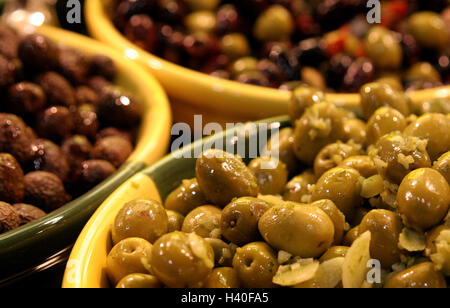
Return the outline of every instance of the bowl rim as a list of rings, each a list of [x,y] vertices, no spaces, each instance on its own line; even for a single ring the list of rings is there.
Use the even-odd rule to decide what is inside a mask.
[[[130,41],[117,30],[108,16],[107,8],[112,4],[112,0],[86,0],[85,7],[85,14],[87,27],[91,36],[116,48],[127,57],[139,62],[151,71],[164,86],[172,100],[190,104],[202,108],[206,111],[212,111],[228,115],[237,114],[242,117],[247,117],[251,120],[283,115],[288,113],[288,103],[291,98],[291,92],[270,88],[244,84],[211,76],[170,62],[154,55],[138,47]],[[326,100],[348,109],[359,114],[359,108],[360,98],[359,93],[326,93]],[[410,92],[409,95],[413,102],[419,102],[426,98],[450,97],[450,85],[440,87]],[[190,90],[184,92],[183,87]]]
[[[127,76],[127,80],[133,80],[139,93],[149,108],[145,111],[139,131],[138,141],[133,152],[125,163],[109,178],[79,197],[67,203],[60,208],[35,221],[29,223],[0,235],[0,259],[13,255],[17,252],[24,254],[26,250],[41,243],[41,248],[45,250],[48,239],[57,235],[60,228],[78,232],[98,205],[117,187],[124,181],[156,160],[164,156],[168,148],[170,137],[170,128],[172,123],[170,105],[166,94],[157,80],[146,71],[110,47],[87,37],[60,29],[48,26],[44,26],[35,29],[58,44],[62,44],[69,47],[74,47],[88,54],[99,53],[108,55],[119,65],[121,74],[132,72],[133,79]],[[35,262],[46,261],[43,259],[29,264],[18,264],[14,266],[26,272],[38,266]],[[141,95],[150,88],[155,91],[152,96]],[[0,283],[10,280],[9,274],[6,278],[0,276]],[[52,251],[44,257],[50,257],[56,251]],[[19,273],[10,273],[13,277]],[[67,246],[60,247],[63,251]],[[6,262],[5,266],[12,266]]]
[[[99,238],[101,237],[103,232],[109,232],[113,217],[123,204],[122,196],[127,195],[128,198],[134,192],[138,195],[142,195],[143,189],[156,200],[162,202],[160,191],[158,188],[156,173],[165,167],[170,167],[172,162],[187,153],[191,153],[197,148],[214,141],[234,136],[234,134],[243,127],[235,127],[222,132],[196,141],[180,149],[168,154],[156,163],[142,170],[126,181],[114,192],[103,203],[96,211],[89,220],[81,232],[75,244],[72,249],[65,271],[62,286],[64,288],[84,288],[99,287],[101,280],[99,272],[95,273],[91,271],[92,266],[96,266],[95,259],[95,252],[99,249],[106,249],[108,243],[98,243]],[[282,128],[290,126],[290,121],[287,115],[251,122],[256,124],[263,123],[279,123],[278,127]],[[104,217],[111,218],[105,221]]]

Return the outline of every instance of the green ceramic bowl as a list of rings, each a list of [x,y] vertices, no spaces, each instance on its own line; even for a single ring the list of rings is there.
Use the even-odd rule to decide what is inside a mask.
[[[116,188],[133,175],[166,154],[170,138],[171,120],[171,110],[166,94],[157,81],[146,71],[114,50],[89,38],[55,28],[44,27],[37,30],[57,43],[77,49],[88,54],[102,53],[111,57],[118,68],[118,74],[115,83],[124,87],[144,104],[145,109],[135,149],[125,164],[113,175],[102,183],[85,194],[46,216],[36,221],[0,235],[0,285],[7,284],[31,273],[45,269],[67,259],[72,245],[85,224],[97,208]]]
[[[259,133],[255,130],[245,136],[239,128],[232,129],[198,141],[167,156],[152,166],[138,173],[123,184],[103,203],[91,218],[82,231],[73,248],[67,264],[63,282],[63,288],[92,288],[109,287],[105,272],[106,261],[107,255],[112,246],[111,239],[111,227],[116,216],[124,203],[136,199],[151,199],[163,201],[169,193],[179,186],[182,180],[195,177],[196,157],[192,154],[199,153],[208,148],[215,147],[209,145],[222,143],[226,146],[229,152],[235,152],[238,139],[244,140],[248,151],[249,140],[257,140],[259,150],[265,145],[265,134],[269,137],[271,128],[281,128],[290,126],[290,122],[287,116],[260,121],[255,123],[266,123],[268,129],[260,128]],[[252,157],[241,155],[247,163]]]

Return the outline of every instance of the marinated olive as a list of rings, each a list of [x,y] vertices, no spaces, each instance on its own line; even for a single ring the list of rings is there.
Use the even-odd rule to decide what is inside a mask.
[[[374,26],[368,31],[365,41],[365,45],[368,55],[374,62],[375,66],[381,69],[398,69],[401,65],[403,60],[402,57],[403,57],[401,45],[390,30],[380,26]]]
[[[341,167],[349,167],[354,169],[358,171],[363,178],[368,178],[378,173],[375,164],[371,158],[369,156],[365,155],[355,155],[357,156],[353,156],[349,157],[341,162],[338,166]]]
[[[346,227],[345,217],[343,214],[331,200],[319,200],[310,204],[313,206],[317,206],[322,210],[329,216],[333,223],[334,227],[334,238],[333,245],[337,245],[341,243],[344,235],[344,231]]]
[[[447,286],[444,275],[434,269],[434,264],[430,262],[424,262],[411,267],[392,276],[386,284],[384,288],[446,288]]]
[[[410,16],[408,22],[409,30],[415,38],[419,43],[421,45],[428,48],[434,48],[438,49],[448,46],[449,36],[449,32],[448,28],[444,22],[439,14],[432,12],[425,12],[417,12]]]
[[[450,184],[450,152],[448,152],[444,154],[434,163],[433,168],[441,173],[446,179],[449,184]]]
[[[234,268],[230,267],[218,267],[220,268],[215,268],[209,276],[205,284],[205,288],[239,288],[240,286],[239,280],[237,272]]]
[[[188,233],[192,232],[204,238],[221,238],[220,221],[222,213],[221,209],[214,206],[205,205],[196,208],[187,214],[184,220],[181,231]]]
[[[294,22],[291,14],[287,9],[280,5],[273,5],[260,15],[256,21],[254,27],[253,31],[256,38],[261,41],[281,41],[287,38],[291,35],[294,30]]]
[[[261,194],[280,194],[283,190],[288,178],[288,172],[285,164],[277,159],[268,157],[261,157],[253,159],[249,164],[248,167],[257,179],[259,190]]]
[[[168,210],[166,208],[166,212],[168,217],[168,233],[174,232],[177,231],[181,231],[182,227],[185,217],[179,213],[174,211]]]
[[[2,183],[0,186],[0,200],[12,204],[21,202],[23,199],[25,191],[24,182],[24,175],[23,171],[21,167],[15,158],[11,155],[7,153],[0,153],[0,182]]]
[[[162,287],[162,285],[160,281],[154,276],[146,274],[138,273],[134,273],[124,277],[117,283],[116,288],[130,288],[134,289],[141,288],[158,288]]]
[[[326,101],[325,100],[325,94],[317,88],[306,87],[302,86],[304,87],[299,87],[295,89],[292,93],[291,99],[289,103],[289,113],[292,123],[293,123],[302,116],[306,109],[314,104]]]
[[[334,258],[341,257],[345,257],[349,249],[349,247],[345,246],[332,246],[322,255],[320,259],[319,259],[321,263]]]
[[[407,127],[407,122],[403,114],[394,108],[385,106],[378,109],[372,114],[367,123],[366,129],[367,137],[367,141],[369,144],[373,144],[377,142],[379,138],[389,133],[394,132],[401,132]]]
[[[317,155],[314,162],[314,172],[317,178],[327,171],[337,166],[345,159],[349,157],[363,154],[361,145],[356,144],[352,141],[347,143],[343,143],[339,141],[338,142],[330,144],[324,147]]]
[[[293,178],[286,184],[285,189],[283,195],[283,199],[287,201],[291,201],[301,203],[303,203],[303,197],[311,194],[311,190],[314,184],[316,183],[317,179],[312,170],[311,170],[305,172]]]
[[[188,180],[183,180],[181,185],[170,193],[166,199],[164,205],[165,209],[172,210],[178,212],[183,215],[186,215],[190,212],[197,207],[208,203],[207,202],[205,197],[200,189],[196,178]]]

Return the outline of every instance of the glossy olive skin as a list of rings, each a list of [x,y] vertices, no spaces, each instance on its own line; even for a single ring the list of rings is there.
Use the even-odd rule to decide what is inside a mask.
[[[202,286],[200,285],[208,276],[211,272],[214,266],[214,252],[211,246],[202,238],[194,233],[173,232],[164,235],[155,242],[152,251],[151,266],[155,275],[165,286],[174,288]]]
[[[13,204],[14,203],[18,203],[22,201],[24,196],[25,191],[24,182],[24,174],[22,169],[20,165],[15,158],[11,154],[5,153],[0,153],[0,180],[2,184],[0,187],[0,200]]]
[[[322,210],[329,216],[333,223],[335,232],[334,233],[334,238],[333,245],[339,245],[342,241],[344,234],[345,226],[346,224],[345,217],[343,214],[331,200],[319,200],[310,204],[313,206],[317,206]]]
[[[436,113],[430,113],[422,116],[412,123],[404,130],[404,135],[413,136],[428,140],[427,151],[432,161],[436,161],[439,157],[450,149],[450,120],[445,115]]]
[[[166,208],[166,212],[168,217],[168,233],[176,231],[181,231],[182,227],[185,217],[179,213],[171,210],[167,210]]]
[[[277,286],[271,281],[278,268],[278,263],[273,249],[264,242],[254,242],[237,249],[233,259],[233,268],[236,270],[241,286],[245,288],[272,288]]]
[[[349,167],[354,169],[358,171],[363,178],[368,178],[378,173],[377,169],[373,161],[369,156],[365,155],[355,155],[357,156],[353,156],[349,157],[343,161],[337,166],[342,167]]]
[[[294,21],[292,16],[288,10],[284,7],[280,5],[274,5],[270,7],[259,16],[254,25],[253,33],[256,38],[261,41],[281,41],[287,39],[291,35],[294,30]]]
[[[292,122],[293,123],[301,117],[307,108],[317,103],[324,102],[325,100],[325,94],[320,90],[316,88],[302,86],[297,88],[292,92],[292,96],[289,102],[289,115]]]
[[[316,183],[317,179],[312,170],[308,170],[293,178],[286,184],[283,195],[283,199],[287,201],[291,201],[295,202],[302,203],[302,197],[312,194],[310,190],[315,183]]]
[[[346,143],[338,142],[330,144],[326,146],[319,152],[314,161],[314,172],[316,177],[319,178],[322,174],[331,169],[337,166],[341,162],[345,159],[349,157],[363,154],[362,147],[358,144],[352,142]]]
[[[345,257],[350,247],[346,246],[332,246],[321,256],[319,260],[321,263],[338,257]]]
[[[214,206],[205,205],[198,207],[187,214],[184,220],[181,231],[187,233],[191,233],[193,232],[200,236],[204,238],[220,238],[221,235],[220,230],[220,221],[222,213],[222,210]]]
[[[365,122],[357,118],[352,118],[354,119],[349,119],[344,123],[343,130],[343,139],[346,140],[353,140],[355,143],[363,145],[367,143],[366,124]]]
[[[419,44],[425,47],[435,49],[443,48],[448,45],[449,37],[449,32],[448,27],[438,13],[424,11],[415,13],[409,17],[408,24],[408,28]]]
[[[258,195],[259,191],[257,180],[248,167],[243,163],[241,159],[234,155],[220,150],[207,150],[201,154],[196,163],[196,176],[200,188],[208,200],[214,204],[222,207],[228,204],[233,198],[246,196],[255,197]]]
[[[402,113],[391,107],[385,106],[376,110],[369,119],[366,126],[367,140],[368,144],[373,144],[377,142],[379,138],[389,133],[397,131],[402,132],[406,128],[407,124],[406,120]]]
[[[283,190],[288,178],[288,171],[285,164],[279,160],[274,158],[268,157],[261,157],[253,159],[249,164],[248,167],[257,179],[258,184],[260,193],[265,195],[269,194],[280,194]]]
[[[344,132],[344,122],[348,119],[353,117],[347,111],[338,107],[331,103],[325,102],[315,104],[307,109],[306,110],[302,117],[295,122],[294,141],[294,151],[298,159],[305,164],[312,165],[316,156],[323,147],[338,140],[346,142]]]
[[[398,210],[402,216],[407,225],[424,230],[430,229],[442,221],[449,211],[450,203],[450,186],[444,177],[436,170],[428,168],[422,168],[413,171],[406,176],[400,185],[397,195]]]
[[[424,262],[411,267],[394,275],[395,276],[391,277],[384,287],[387,288],[446,288],[447,286],[444,275],[442,273],[435,271],[433,263],[429,262]]]
[[[153,243],[162,235],[168,232],[168,217],[166,212],[160,203],[154,200],[133,200],[124,205],[116,216],[112,230],[112,237],[113,243],[117,243],[120,241],[129,237],[139,237]]]
[[[426,255],[429,256],[432,254],[436,253],[436,244],[435,242],[437,238],[438,238],[442,231],[449,230],[450,230],[450,226],[445,225],[441,225],[432,229],[426,233]]]
[[[297,159],[293,150],[294,138],[294,132],[291,127],[281,129],[274,137],[273,135],[270,139],[263,150],[263,156],[267,157],[274,156],[278,156],[280,161],[281,161],[285,164],[287,169],[290,174],[295,174],[299,168],[299,163]]]
[[[403,58],[402,49],[400,44],[391,31],[381,26],[372,26],[366,36],[365,42],[365,46],[369,57],[374,61],[375,66],[381,69],[397,69],[401,66]]]
[[[449,184],[450,184],[450,152],[448,152],[444,154],[433,164],[433,169],[434,169],[440,172],[446,179]]]
[[[214,13],[209,11],[197,11],[191,13],[186,16],[184,21],[185,23],[186,29],[188,33],[193,33],[204,32],[208,33],[213,32],[216,24],[216,17]]]
[[[334,202],[339,209],[345,216],[347,220],[350,220],[354,214],[355,208],[361,204],[362,200],[360,195],[361,187],[361,180],[362,178],[358,171],[352,168],[346,167],[336,167],[324,173],[318,180],[312,192],[312,201],[324,199],[328,199]]]
[[[222,52],[226,55],[231,59],[236,59],[248,56],[250,53],[250,47],[248,41],[246,37],[240,33],[230,33],[221,38],[221,46]]]
[[[205,240],[212,248],[214,252],[214,256],[215,262],[216,267],[228,267],[232,266],[232,261],[235,253],[238,246],[233,243],[225,243],[222,239],[214,238],[205,238]]]
[[[359,226],[359,232],[362,234],[367,231],[371,231],[370,255],[381,262],[382,267],[389,268],[394,264],[400,261],[400,251],[398,247],[399,236],[403,228],[403,224],[399,215],[391,211],[379,209],[369,212],[362,220]]]
[[[134,273],[124,277],[117,283],[116,288],[129,288],[133,289],[144,288],[161,288],[162,286],[161,282],[154,276],[146,274],[138,273]]]
[[[342,244],[346,246],[350,247],[353,243],[358,237],[361,233],[359,231],[359,226],[357,226],[347,231],[347,232],[344,237],[343,240]]]
[[[385,83],[377,83],[375,82],[364,85],[360,90],[361,100],[361,105],[362,115],[367,121],[377,109],[384,106],[389,106],[397,110],[406,117],[410,114],[409,105],[409,99],[403,92],[395,91],[392,87]]]
[[[204,288],[239,288],[240,284],[237,272],[234,268],[230,267],[220,267],[214,269],[207,279]]]
[[[264,214],[259,221],[258,228],[265,241],[278,250],[283,250],[297,256],[304,258],[318,257],[328,249],[332,244],[334,240],[334,225],[332,220],[323,210],[316,206],[291,202],[286,202],[285,204],[273,206],[268,210]]]
[[[106,272],[111,284],[116,285],[121,279],[130,274],[140,273],[147,274],[151,273],[151,264],[152,244],[141,238],[131,237],[121,241],[114,246],[107,256],[106,265]]]
[[[191,211],[197,207],[203,205],[207,204],[206,198],[200,189],[196,178],[191,179],[183,180],[181,185],[171,192],[166,199],[164,205],[166,209],[175,211],[183,215],[187,215]]]
[[[257,240],[259,235],[258,230],[258,223],[261,216],[271,207],[268,203],[260,199],[249,197],[243,197],[234,200],[223,209],[220,221],[220,226],[223,237],[233,243],[240,246]]]
[[[406,175],[411,171],[418,168],[422,168],[431,167],[431,160],[424,146],[423,148],[424,142],[415,137],[406,136],[402,134],[394,132],[381,137],[376,144],[376,147],[378,151],[378,157],[387,164],[379,169],[379,173],[385,178],[394,183],[399,184]],[[398,161],[402,156],[407,157],[412,157],[413,161],[409,164],[407,169],[406,167]]]
[[[433,81],[438,83],[442,83],[442,78],[440,74],[430,63],[426,62],[418,62],[410,67],[405,73],[404,78],[406,82],[425,81]],[[426,107],[419,108],[422,112],[426,110]],[[413,107],[417,108],[417,105],[413,104]]]

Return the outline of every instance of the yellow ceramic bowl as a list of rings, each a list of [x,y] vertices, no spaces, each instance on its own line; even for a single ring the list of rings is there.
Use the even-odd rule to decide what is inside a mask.
[[[221,124],[230,122],[249,121],[287,114],[290,93],[274,89],[242,84],[232,81],[217,78],[168,62],[141,49],[132,43],[119,32],[114,26],[111,19],[114,0],[86,0],[86,21],[90,34],[95,38],[116,48],[128,57],[137,61],[149,69],[161,83],[168,93],[174,112],[174,122],[180,121],[192,124],[194,114],[202,114],[204,123],[209,122],[217,122]],[[330,94],[326,99],[355,111],[358,111],[359,95],[353,94]],[[450,96],[450,86],[442,92],[436,91],[435,96]],[[418,96],[412,95],[412,99],[416,101],[421,100],[423,96],[429,97],[431,93],[420,94],[420,90]]]
[[[171,114],[169,102],[164,91],[158,82],[148,72],[113,49],[86,37],[55,28],[43,27],[38,29],[38,31],[57,43],[77,49],[87,54],[105,54],[112,58],[119,70],[115,82],[128,90],[144,104],[145,110],[138,136],[137,143],[134,151],[125,164],[111,177],[84,195],[72,201],[59,209],[36,221],[0,235],[0,284],[27,273],[42,268],[42,264],[45,260],[48,267],[53,262],[60,261],[62,257],[57,253],[73,244],[82,228],[100,204],[121,184],[136,173],[163,156],[167,153],[171,128]]]

